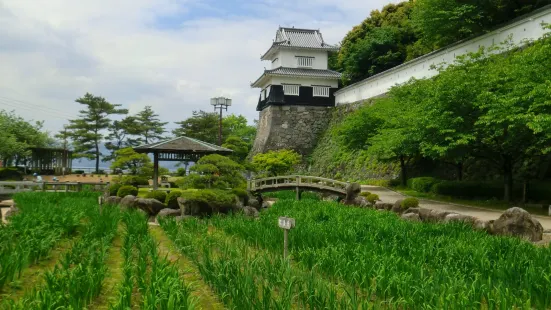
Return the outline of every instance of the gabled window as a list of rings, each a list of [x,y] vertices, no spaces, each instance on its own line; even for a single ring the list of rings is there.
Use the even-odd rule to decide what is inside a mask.
[[[329,97],[329,95],[330,87],[324,86],[313,86],[313,96],[316,97]]]
[[[296,56],[297,63],[297,67],[304,67],[311,68],[313,65],[314,57],[300,56]]]
[[[289,84],[287,85],[283,85],[284,95],[300,96],[299,95],[299,93],[300,85],[293,85]]]

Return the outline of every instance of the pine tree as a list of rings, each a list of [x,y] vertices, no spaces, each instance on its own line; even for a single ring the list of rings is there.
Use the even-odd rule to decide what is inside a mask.
[[[159,115],[153,111],[151,106],[147,106],[135,116],[137,133],[136,131],[137,140],[139,143],[148,144],[163,138],[162,135],[165,131],[164,127],[168,122],[161,122],[158,117]]]

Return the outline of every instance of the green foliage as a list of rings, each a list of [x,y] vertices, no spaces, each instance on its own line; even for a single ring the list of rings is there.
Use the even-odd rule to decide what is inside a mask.
[[[180,188],[187,189],[193,188],[197,189],[212,188],[216,188],[223,189],[241,187],[245,182],[245,178],[243,177],[244,167],[227,157],[217,154],[213,154],[202,157],[190,170],[196,172],[195,174],[191,174],[176,182]]]
[[[131,174],[143,176],[152,176],[152,165],[151,160],[147,154],[137,153],[131,148],[124,148],[115,152],[115,161],[111,165],[112,170],[118,169],[129,170]]]
[[[433,185],[438,183],[441,181],[432,177],[419,177],[417,178],[413,178],[409,179],[407,183],[408,187],[416,191],[426,193],[430,192]]]
[[[17,170],[17,168],[0,168],[0,181],[5,180],[21,180],[22,176],[22,173]]]
[[[275,198],[281,200],[295,200],[296,198],[296,192],[291,190],[286,190],[284,191],[280,191],[264,193],[262,197],[269,198]],[[320,196],[318,193],[314,192],[310,192],[306,191],[301,193],[301,200],[321,200]]]
[[[369,192],[361,192],[359,195],[367,198],[370,194],[371,196],[371,193]]]
[[[84,110],[79,111],[79,118],[74,120],[70,120],[70,124],[68,127],[70,136],[74,143],[75,152],[77,157],[85,157],[91,159],[95,159],[96,173],[99,169],[99,163],[101,154],[99,145],[105,137],[103,132],[110,127],[111,123],[109,116],[119,114],[127,114],[128,110],[119,108],[121,104],[112,104],[108,102],[103,98],[86,93],[85,96],[74,100],[85,107]]]
[[[158,190],[154,190],[146,193],[145,197],[148,198],[156,199],[157,200],[164,203],[167,199],[167,195],[166,191]]]
[[[230,156],[231,159],[237,162],[244,162],[248,155],[250,150],[251,150],[253,141],[246,141],[242,138],[237,136],[229,136],[221,146],[233,150],[233,152]]]
[[[181,167],[179,167],[176,171],[176,176],[186,176],[186,169]]]
[[[123,185],[119,183],[111,183],[109,187],[109,195],[112,196],[117,196],[118,191]]]
[[[171,190],[169,194],[166,197],[165,204],[166,204],[168,208],[176,209],[180,206],[179,205],[176,198],[181,197],[182,193],[181,191],[173,190]]]
[[[366,199],[369,203],[374,204],[378,201],[379,201],[379,196],[376,194],[369,194],[366,198]]]
[[[406,210],[410,208],[415,208],[419,207],[419,203],[418,199],[411,197],[403,200],[400,205],[403,210]]]
[[[113,181],[117,182],[122,185],[131,185],[135,187],[141,186],[145,186],[149,185],[149,181],[147,177],[137,176],[133,176],[125,175],[119,180],[120,179],[116,179]]]
[[[503,184],[499,182],[469,181],[442,181],[433,185],[430,192],[440,195],[471,199],[490,199],[492,198],[503,199]]]
[[[86,172],[83,170],[73,170],[73,172],[72,170],[73,174],[83,174]]]
[[[250,194],[247,192],[247,190],[240,188],[235,188],[231,190],[231,193],[235,195],[242,200],[244,200],[246,203]]]
[[[123,198],[128,195],[137,196],[138,194],[138,188],[128,185],[124,185],[119,188],[117,192],[117,196]]]
[[[211,208],[227,208],[232,207],[235,203],[236,196],[231,192],[218,189],[201,189],[197,190],[186,190],[182,192],[181,197],[193,203],[196,203],[208,206]]]
[[[287,174],[291,172],[294,166],[300,163],[301,159],[301,155],[292,150],[283,149],[276,151],[270,151],[266,153],[260,154],[255,155],[252,161],[257,170],[269,176],[274,176]]]
[[[151,106],[145,106],[143,110],[137,113],[135,117],[135,123],[136,129],[134,133],[137,138],[136,141],[140,144],[148,144],[154,142],[163,138],[163,134],[165,131],[164,126],[169,122],[161,122],[158,115],[153,111]]]

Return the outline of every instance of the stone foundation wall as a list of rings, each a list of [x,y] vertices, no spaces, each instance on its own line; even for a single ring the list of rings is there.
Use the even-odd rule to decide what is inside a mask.
[[[330,121],[333,108],[329,107],[322,107],[297,105],[291,106],[269,106],[260,112],[257,134],[250,156],[272,150],[287,149],[292,149],[304,155],[308,155],[316,145],[320,136],[327,128]]]

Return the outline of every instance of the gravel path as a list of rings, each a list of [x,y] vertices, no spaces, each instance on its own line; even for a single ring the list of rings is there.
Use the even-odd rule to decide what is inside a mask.
[[[423,199],[419,199],[421,207],[438,210],[453,212],[466,215],[473,216],[485,221],[497,219],[502,213],[501,211],[469,206],[456,204]],[[376,186],[362,185],[362,190],[377,194],[382,201],[386,203],[393,203],[397,200],[406,198],[406,196],[383,187]],[[535,216],[542,225],[544,229],[551,229],[551,217],[539,216]]]

